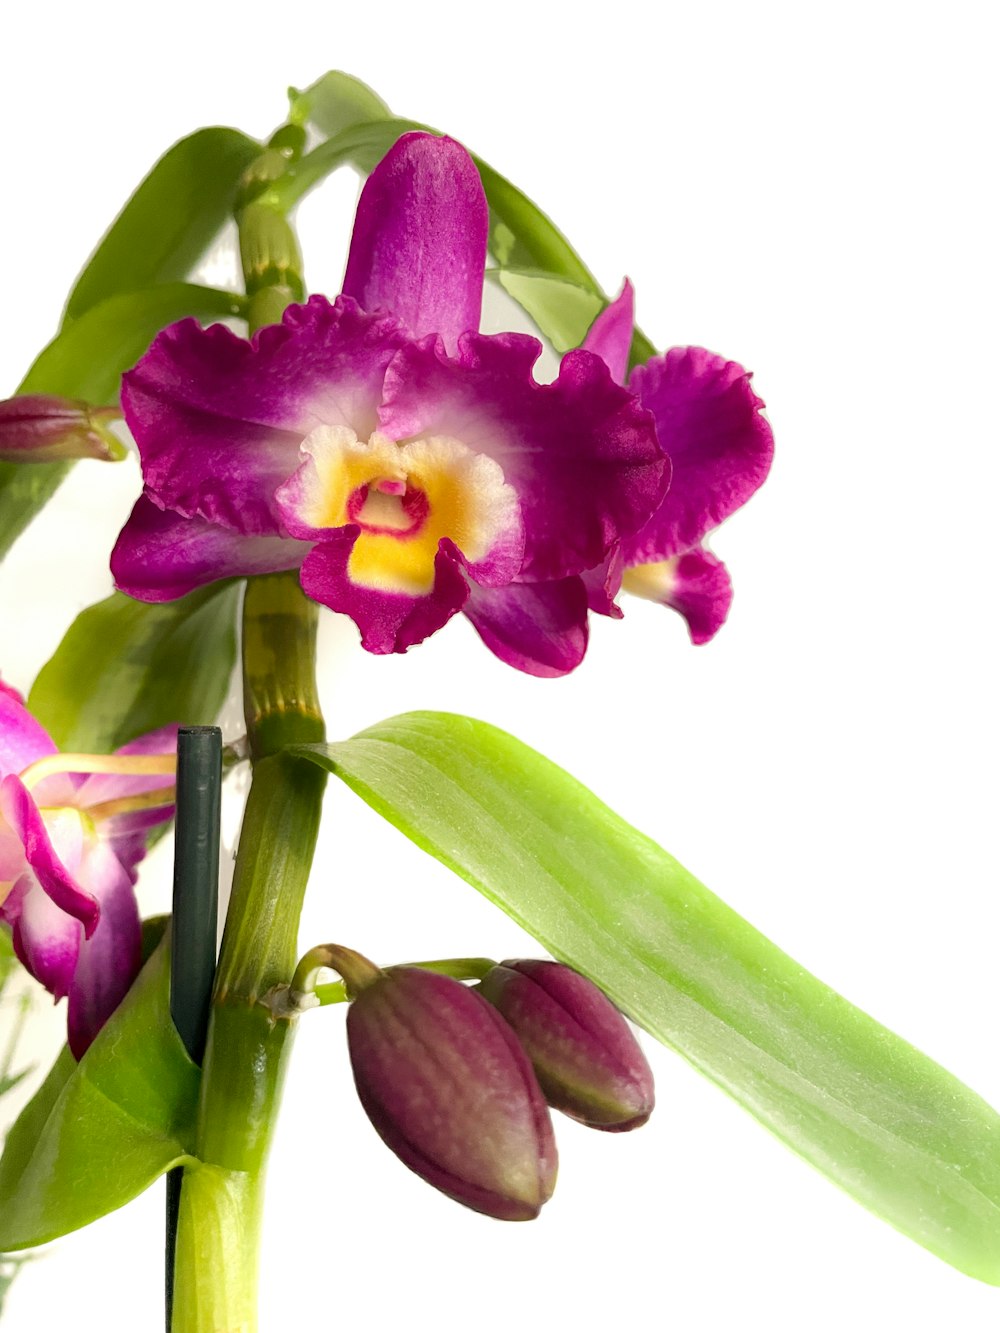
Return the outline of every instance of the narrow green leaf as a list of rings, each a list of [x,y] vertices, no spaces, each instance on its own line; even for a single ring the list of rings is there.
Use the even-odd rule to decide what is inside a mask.
[[[36,359],[16,392],[57,394],[101,404],[117,402],[122,373],[136,363],[162,327],[190,315],[206,321],[242,314],[245,300],[237,294],[190,284],[175,283],[112,296],[90,309],[58,334]],[[72,465],[67,463],[35,464],[0,463],[0,559],[53,495]]]
[[[215,127],[200,130],[176,143],[160,158],[124,206],[79,277],[67,302],[64,321],[73,320],[110,296],[185,279],[231,214],[234,196],[243,171],[261,153],[261,145],[233,128]]]
[[[10,1131],[0,1163],[0,1251],[25,1249],[70,1232],[125,1204],[171,1167],[191,1161],[200,1072],[187,1056],[169,1017],[169,950],[165,941],[142,971],[133,988],[78,1065],[65,1048],[45,1082]]]
[[[242,585],[230,582],[209,585],[173,602],[153,605],[135,601],[118,592],[82,612],[70,627],[57,650],[38,675],[28,699],[29,710],[46,727],[61,750],[98,753],[114,749],[139,734],[173,722],[189,725],[213,724],[228,691],[236,650],[236,623]]]
[[[345,743],[296,747],[294,752],[330,769],[407,836],[459,874],[527,929],[550,952],[594,979],[620,1007],[732,1095],[784,1141],[884,1219],[962,1271],[1000,1285],[1000,1116],[953,1076],[802,969],[709,891],[661,848],[629,825],[565,772],[514,738],[484,723],[449,714],[412,713],[380,723]]]

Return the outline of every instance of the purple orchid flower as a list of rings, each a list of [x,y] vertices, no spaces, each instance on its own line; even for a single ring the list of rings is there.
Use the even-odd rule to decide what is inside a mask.
[[[0,682],[0,919],[12,927],[15,952],[28,971],[58,999],[68,996],[68,1037],[73,1054],[79,1059],[131,985],[140,967],[141,925],[133,888],[149,828],[173,816],[176,726],[145,734],[110,756],[62,755],[15,691]]]
[[[523,671],[542,676],[562,675],[580,662],[587,644],[587,593],[582,576],[642,528],[662,499],[670,474],[649,414],[612,378],[600,357],[583,349],[567,354],[554,384],[540,385],[531,374],[542,344],[523,334],[478,334],[489,213],[478,173],[466,150],[452,140],[415,132],[402,137],[371,174],[359,201],[343,292],[332,304],[320,296],[286,310],[283,321],[244,341],[221,325],[203,329],[190,319],[165,330],[124,382],[123,407],[142,459],[145,488],[113,551],[112,568],[119,589],[144,601],[168,601],[215,579],[298,568],[307,595],[357,622],[365,649],[375,653],[405,652],[462,610],[494,653]]]
[[[655,418],[659,441],[670,457],[673,470],[670,487],[656,511],[638,531],[624,537],[617,551],[586,575],[592,611],[619,617],[622,613],[613,601],[619,589],[674,608],[685,618],[693,644],[709,642],[725,622],[732,600],[732,587],[726,565],[702,545],[707,534],[749,499],[767,477],[773,454],[773,434],[761,411],[764,404],[750,386],[751,375],[736,363],[698,347],[675,347],[634,369],[626,384]],[[625,384],[634,320],[634,292],[627,280],[620,295],[595,321],[582,345],[602,357],[617,382]]]

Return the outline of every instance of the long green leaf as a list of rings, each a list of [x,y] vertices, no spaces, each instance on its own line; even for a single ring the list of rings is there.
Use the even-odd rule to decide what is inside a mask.
[[[112,750],[135,736],[174,721],[192,726],[213,724],[228,691],[236,650],[236,623],[241,589],[238,583],[214,584],[166,604],[144,604],[117,593],[83,611],[70,627],[56,651],[38,675],[27,702],[31,713],[46,727],[61,750],[92,753]]]
[[[261,145],[233,128],[215,127],[199,130],[175,144],[160,158],[123,207],[79,277],[66,304],[65,321],[74,320],[110,296],[186,279],[230,215],[241,173],[261,153]]]
[[[207,321],[240,314],[244,307],[243,298],[232,293],[191,284],[174,283],[112,296],[87,311],[55,337],[38,356],[19,387],[18,393],[56,394],[103,404],[117,401],[121,375],[137,361],[163,326],[190,315]],[[0,560],[21,533],[53,495],[72,465],[67,463],[33,464],[0,463]]]
[[[65,1049],[44,1084],[11,1129],[0,1164],[0,1252],[28,1248],[72,1231],[125,1204],[171,1167],[191,1161],[199,1080],[199,1070],[189,1059],[169,1017],[169,953],[165,942],[148,962],[130,992],[78,1065]]]
[[[720,1085],[795,1150],[882,1217],[957,1268],[990,1283],[1000,1284],[1000,1116],[956,1078],[803,970],[710,892],[665,851],[625,822],[572,777],[518,740],[482,722],[449,714],[411,713],[379,724],[342,743],[298,747],[295,752],[335,772],[378,812],[512,916],[555,955],[591,977],[635,1020]]]

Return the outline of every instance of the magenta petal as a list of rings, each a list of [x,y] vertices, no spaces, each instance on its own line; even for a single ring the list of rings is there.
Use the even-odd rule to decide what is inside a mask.
[[[708,532],[741,506],[765,480],[773,457],[773,438],[770,426],[759,410],[765,405],[751,387],[749,374],[739,365],[698,347],[675,348],[634,370],[628,384],[654,416],[660,443],[674,464],[672,482],[663,504],[639,533],[623,544],[627,564],[666,559],[698,544]]]
[[[436,332],[453,352],[460,334],[479,328],[488,227],[488,208],[479,175],[467,151],[453,140],[422,133],[403,135],[370,174],[359,200],[343,291],[367,311],[387,311],[399,318],[416,337]]]
[[[625,279],[621,293],[594,321],[582,345],[584,349],[599,355],[608,367],[616,383],[625,384],[634,327],[634,290],[630,281]]]
[[[80,853],[80,832],[79,817],[74,813],[65,821],[50,813],[48,826],[43,818],[31,794],[16,775],[8,775],[0,784],[0,815],[24,846],[25,858],[45,892],[56,906],[82,923],[88,936],[93,934],[99,915],[99,907],[94,897],[80,886],[71,871],[76,869]],[[57,850],[50,835],[50,828],[59,846]]]
[[[589,610],[615,619],[621,619],[623,614],[615,600],[621,588],[624,569],[624,562],[620,546],[616,546],[600,566],[584,572],[581,577],[587,592]]]
[[[122,1000],[139,970],[141,962],[141,923],[130,876],[118,861],[110,847],[99,840],[92,843],[85,853],[81,871],[95,891],[101,910],[100,922],[92,937],[80,944],[78,960],[69,991],[68,1033],[70,1049],[79,1060],[104,1023]]]
[[[414,596],[355,584],[349,577],[347,571],[349,556],[360,531],[355,525],[331,530],[329,538],[315,546],[303,564],[300,575],[301,585],[308,596],[333,610],[349,615],[361,631],[362,645],[367,651],[377,654],[400,653],[419,643],[444,625],[462,606],[469,594],[468,586],[462,572],[459,553],[450,542],[443,541],[434,562],[435,576],[433,589],[426,596]]]
[[[57,748],[42,726],[30,715],[19,695],[9,687],[3,686],[0,681],[0,767],[0,778],[11,773],[20,773],[38,758],[55,753]]]
[[[732,585],[725,564],[707,550],[700,547],[665,561],[637,566],[626,571],[623,585],[626,591],[677,610],[687,620],[690,637],[694,644],[702,644],[712,639],[726,620],[732,601]]]
[[[519,497],[525,529],[525,555],[522,574],[533,581],[558,579],[599,565],[621,535],[634,533],[656,508],[666,487],[669,465],[658,444],[652,419],[629,392],[614,384],[601,359],[585,351],[572,351],[563,359],[558,380],[546,386],[536,383],[530,370],[542,347],[535,339],[517,334],[490,336],[470,334],[463,337],[458,358],[450,358],[430,339],[400,351],[386,374],[380,427],[394,439],[436,434],[450,437],[496,460]]]
[[[84,933],[79,921],[58,908],[33,876],[27,875],[15,888],[11,896],[18,895],[17,913],[13,926],[13,943],[17,956],[30,973],[58,1000],[69,993]]]
[[[309,544],[278,536],[247,536],[201,518],[186,518],[172,512],[164,512],[144,496],[138,500],[111,553],[111,571],[119,590],[142,601],[161,602],[176,599],[198,587],[225,578],[281,571],[297,567],[310,548]]]
[[[306,305],[289,307],[281,324],[263,328],[248,342],[218,324],[203,330],[194,320],[184,320],[161,333],[136,368],[124,377],[122,403],[141,456],[146,489],[161,507],[214,520],[245,533],[274,534],[278,526],[273,500],[275,490],[297,467],[300,440],[319,424],[347,425],[365,439],[373,428],[386,364],[405,338],[397,321],[365,314],[351,300],[314,297]]]
[[[581,578],[570,578],[538,584],[515,583],[503,588],[483,588],[473,584],[464,611],[487,646],[500,659],[526,673],[539,677],[558,677],[574,669],[583,658],[588,643],[587,594]]]
[[[173,785],[174,777],[168,774],[135,775],[110,773],[99,773],[87,776],[76,791],[75,804],[82,809],[104,802],[141,794]],[[114,754],[128,756],[176,756],[178,724],[170,724],[137,737],[118,748]]]

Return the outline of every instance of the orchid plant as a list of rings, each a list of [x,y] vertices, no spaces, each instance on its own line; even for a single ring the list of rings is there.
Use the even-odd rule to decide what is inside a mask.
[[[533,677],[562,677],[583,660],[591,614],[620,619],[623,591],[679,611],[696,646],[721,630],[733,596],[729,573],[705,541],[766,480],[774,442],[761,402],[741,364],[696,346],[657,352],[635,325],[632,284],[610,300],[554,225],[514,186],[456,141],[396,116],[357,80],[335,72],[292,98],[288,119],[264,145],[230,129],[200,130],[167,152],[124,207],[70,293],[62,328],[0,411],[0,555],[41,512],[74,459],[140,459],[143,489],[108,555],[117,593],[80,615],[37,680],[0,683],[0,917],[16,959],[1,954],[0,990],[17,964],[67,1007],[67,1048],[10,1130],[0,1165],[0,1252],[21,1252],[94,1221],[170,1173],[168,1327],[179,1333],[252,1332],[264,1172],[293,1034],[315,1006],[347,1001],[349,1053],[360,1099],[379,1135],[411,1169],[464,1205],[506,1221],[535,1218],[556,1187],[557,1147],[550,1107],[603,1131],[633,1131],[653,1112],[652,1074],[626,1017],[680,1052],[801,1155],[901,1231],[967,1274],[1000,1285],[1000,1117],[956,1079],[808,974],[564,771],[489,723],[442,712],[394,716],[349,739],[327,740],[315,682],[318,616],[349,616],[367,653],[407,653],[462,612],[496,658]],[[329,774],[527,928],[550,958],[371,961],[346,941],[299,947],[298,925]],[[344,164],[364,175],[341,293],[307,296],[291,213],[304,194]],[[237,622],[246,735],[227,737],[226,761],[253,770],[219,959],[213,923],[221,746],[212,730],[237,657]],[[140,921],[133,887],[150,840],[176,817],[175,921]],[[537,379],[538,337],[478,332],[485,283],[502,285],[561,359],[552,383]],[[192,270],[228,216],[237,222],[245,293],[191,283]]]

